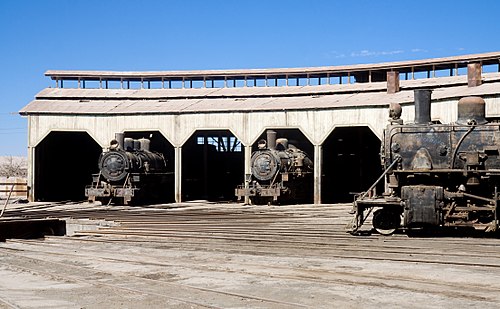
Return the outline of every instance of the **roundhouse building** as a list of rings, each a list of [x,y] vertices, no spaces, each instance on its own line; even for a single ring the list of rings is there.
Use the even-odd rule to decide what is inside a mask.
[[[172,183],[168,188],[170,200],[175,202],[203,199],[214,201],[233,200],[235,187],[242,184],[250,172],[250,157],[258,142],[270,128],[277,132],[278,137],[285,137],[314,158],[313,192],[310,197],[310,203],[352,202],[352,194],[367,189],[381,173],[379,154],[381,136],[388,119],[388,104],[395,102],[402,104],[404,122],[413,122],[413,90],[420,88],[432,89],[432,121],[446,123],[455,122],[457,101],[462,97],[472,95],[484,97],[486,104],[486,113],[491,122],[500,118],[500,52],[453,57],[366,65],[279,69],[143,72],[59,71],[48,71],[44,74],[54,80],[54,85],[41,91],[19,114],[28,117],[28,179],[32,200],[60,201],[84,199],[84,188],[91,183],[91,174],[97,172],[97,158],[118,132],[132,138],[151,138],[151,148],[164,154],[173,173]]]

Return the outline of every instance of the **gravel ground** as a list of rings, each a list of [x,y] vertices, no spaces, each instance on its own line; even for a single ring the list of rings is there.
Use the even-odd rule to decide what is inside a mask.
[[[143,208],[120,208],[120,215],[113,215],[116,222],[96,232],[86,231],[69,236],[30,240],[12,239],[0,244],[0,308],[304,308],[499,308],[500,296],[500,240],[496,238],[465,238],[461,237],[411,238],[404,235],[355,237],[343,232],[343,227],[348,221],[349,205],[265,207],[243,207],[239,205],[198,203],[189,205],[167,205]],[[104,218],[109,216],[102,209],[84,204],[59,205],[52,207],[31,204],[15,206],[32,214],[60,213],[63,217],[74,211],[73,220],[83,220],[80,210],[95,209]],[[9,208],[13,216],[16,208]]]

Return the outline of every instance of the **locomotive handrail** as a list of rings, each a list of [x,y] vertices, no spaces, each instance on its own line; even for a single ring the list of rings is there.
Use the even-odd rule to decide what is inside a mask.
[[[357,208],[357,203],[359,200],[363,200],[368,194],[383,178],[392,168],[394,165],[402,160],[401,156],[396,156],[395,159],[372,185],[372,186],[359,197],[358,197],[354,203],[356,203],[355,204]],[[357,221],[357,218],[361,217],[361,219],[358,225],[358,222],[356,222],[356,226],[353,226],[351,233],[356,233],[359,229],[364,223],[373,210],[373,207],[371,207],[365,217],[363,214],[359,215],[359,209],[356,209],[356,216],[355,220]]]
[[[372,185],[369,189],[362,194],[358,199],[361,200],[365,198],[369,193],[383,178],[392,168],[394,165],[402,160],[401,156],[396,156],[395,159],[389,166],[379,177]]]
[[[476,126],[476,122],[474,120],[470,122],[471,127],[468,130],[460,139],[457,144],[457,145],[454,150],[452,157],[452,161],[450,167],[453,169],[458,151],[462,143],[467,136],[473,131]]]

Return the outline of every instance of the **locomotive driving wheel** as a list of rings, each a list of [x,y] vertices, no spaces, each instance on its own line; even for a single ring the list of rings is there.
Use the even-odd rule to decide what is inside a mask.
[[[400,227],[401,223],[401,216],[398,212],[388,209],[379,209],[374,212],[372,222],[373,226],[377,232],[381,234],[387,236],[392,234]]]

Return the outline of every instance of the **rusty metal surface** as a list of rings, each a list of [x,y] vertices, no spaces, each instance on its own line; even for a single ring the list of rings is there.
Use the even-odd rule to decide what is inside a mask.
[[[387,93],[395,93],[400,91],[400,81],[399,74],[400,73],[392,71],[394,72],[387,72]]]
[[[469,63],[467,69],[468,75],[467,73],[468,79],[468,85],[469,87],[473,87],[480,86],[482,83],[481,75],[482,72],[482,68],[480,63]]]
[[[354,203],[353,211],[355,215],[352,226],[348,227],[351,233],[356,232],[373,210],[373,227],[382,234],[389,234],[400,228],[408,230],[442,227],[466,227],[492,232],[498,229],[498,209],[500,181],[500,139],[498,123],[487,123],[485,116],[485,104],[483,99],[478,97],[462,98],[458,104],[458,123],[440,124],[432,124],[430,114],[431,99],[429,90],[420,90],[415,92],[415,114],[414,123],[407,124],[397,123],[388,125],[384,132],[381,153],[382,163],[387,173],[386,179],[390,186],[383,195],[384,199],[376,198],[373,204],[363,202],[369,199],[364,192]]]

